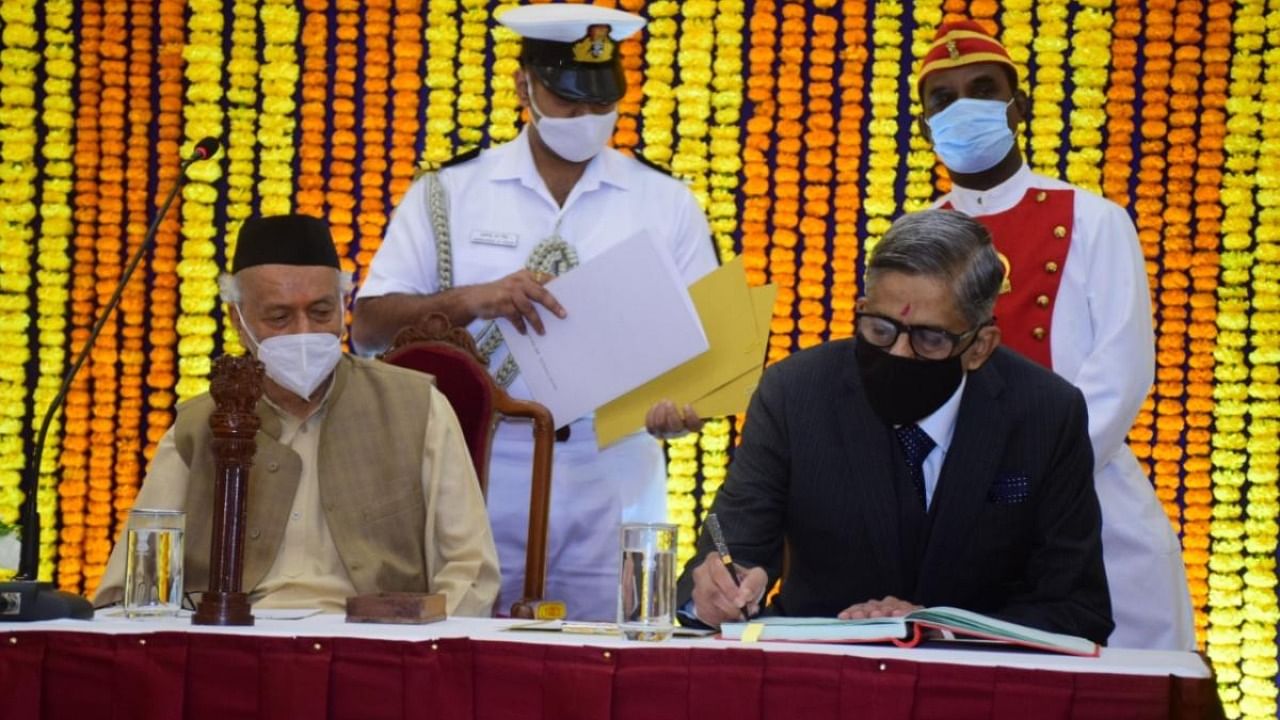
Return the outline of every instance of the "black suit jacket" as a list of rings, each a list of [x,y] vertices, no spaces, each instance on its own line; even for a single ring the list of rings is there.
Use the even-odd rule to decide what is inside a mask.
[[[912,492],[893,430],[873,412],[864,395],[851,340],[831,342],[794,355],[767,370],[751,402],[741,442],[714,505],[735,561],[748,566],[763,566],[772,582],[782,571],[785,539],[789,565],[786,578],[769,612],[797,616],[833,616],[851,604],[892,595],[926,606],[955,606],[1029,625],[1104,642],[1113,628],[1100,542],[1101,515],[1092,480],[1093,462],[1082,393],[1061,378],[1003,348],[967,378],[954,433],[927,517],[915,502],[915,512],[925,519],[922,533],[904,535],[901,493]],[[705,531],[679,582],[680,607],[692,596],[692,570],[713,547]],[[919,542],[916,553],[903,546]]]

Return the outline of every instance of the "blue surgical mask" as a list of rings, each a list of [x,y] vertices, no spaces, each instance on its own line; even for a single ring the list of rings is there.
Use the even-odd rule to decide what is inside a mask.
[[[968,98],[961,98],[926,120],[930,131],[935,152],[949,171],[965,174],[979,173],[991,169],[1007,156],[1014,144],[1014,135],[1008,124],[1007,109],[1013,100],[1006,102]]]

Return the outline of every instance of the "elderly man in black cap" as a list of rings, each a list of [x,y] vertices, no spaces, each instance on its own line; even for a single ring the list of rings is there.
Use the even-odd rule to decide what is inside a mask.
[[[444,592],[450,614],[488,615],[499,587],[496,553],[482,498],[461,431],[449,403],[425,375],[342,353],[340,342],[349,276],[341,270],[327,223],[311,216],[293,215],[247,220],[241,229],[230,274],[220,278],[221,294],[243,343],[266,367],[265,396],[256,410],[262,421],[250,483],[243,584],[255,606],[342,609],[348,596],[379,591]],[[206,393],[180,405],[175,423],[161,441],[134,506],[187,511],[185,559],[186,590],[207,588],[214,464],[209,449],[212,400]],[[100,605],[118,601],[122,594],[126,551],[117,543],[94,602]]]
[[[506,316],[522,333],[527,326],[540,333],[548,313],[563,317],[576,309],[562,306],[541,284],[634,235],[643,234],[668,253],[688,284],[714,268],[716,261],[705,215],[684,184],[607,146],[615,126],[618,102],[627,89],[617,44],[642,29],[645,19],[619,10],[584,4],[545,4],[511,8],[498,21],[522,36],[521,66],[515,77],[516,92],[531,121],[513,142],[462,156],[412,185],[394,215],[361,290],[351,337],[359,348],[372,351],[386,346],[398,330],[433,312],[442,312],[475,335],[496,379],[518,398],[530,396],[494,325],[493,319]],[[616,609],[618,527],[621,521],[666,521],[665,461],[658,443],[641,432],[599,451],[590,415],[562,427],[555,453],[547,581],[547,596],[566,599],[571,618],[613,619]],[[527,429],[504,424],[495,435],[490,468],[489,507],[503,569],[502,607],[517,598],[521,587],[532,445]],[[667,437],[701,427],[693,410],[662,402],[650,411],[647,424],[651,434]]]

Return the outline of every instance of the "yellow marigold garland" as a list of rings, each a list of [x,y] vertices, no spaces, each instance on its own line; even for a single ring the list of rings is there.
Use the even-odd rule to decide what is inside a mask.
[[[293,0],[264,0],[260,13],[263,42],[263,61],[261,67],[261,112],[258,117],[257,139],[259,147],[259,210],[265,216],[285,214],[291,211],[293,192],[294,133],[297,125],[296,114],[298,108],[294,98],[300,77],[296,45],[299,35],[299,12]],[[232,236],[228,234],[228,244]]]
[[[225,154],[227,161],[227,222],[223,232],[226,269],[229,270],[234,253],[240,225],[255,213],[255,198],[260,179],[255,172],[258,138],[259,77],[263,73],[257,59],[259,37],[257,0],[234,0],[232,7],[231,50],[228,72],[228,89],[225,96],[229,126]],[[238,335],[229,321],[222,325],[222,341],[226,353],[237,354],[242,352]]]
[[[1252,343],[1250,385],[1249,463],[1244,526],[1243,607],[1240,652],[1240,712],[1244,717],[1268,718],[1277,716],[1277,670],[1276,625],[1278,621],[1276,559],[1280,490],[1280,405],[1276,386],[1280,381],[1280,192],[1280,93],[1280,28],[1273,19],[1280,16],[1280,0],[1269,0],[1267,11],[1268,25],[1261,98],[1263,108],[1258,163],[1257,219],[1250,339]]]
[[[484,137],[484,127],[487,121],[487,101],[485,95],[489,70],[486,66],[485,56],[489,18],[486,0],[462,0],[462,15],[460,47],[457,64],[458,88],[458,151],[463,152],[480,145]]]
[[[709,202],[708,187],[708,120],[711,114],[712,53],[714,42],[712,19],[715,9],[715,0],[688,0],[681,4],[682,18],[677,46],[680,82],[673,90],[677,119],[676,133],[678,137],[671,162],[671,171],[685,181],[704,210]]]
[[[1061,156],[1062,134],[1064,126],[1061,110],[1066,100],[1064,86],[1066,78],[1064,53],[1068,48],[1068,3],[1064,0],[1045,0],[1035,3],[1037,27],[1032,45],[1036,68],[1031,91],[1032,111],[1029,165],[1037,172],[1052,177],[1058,177],[1058,163]]]
[[[176,388],[179,401],[196,396],[207,390],[217,325],[212,315],[217,303],[216,266],[214,238],[222,236],[223,230],[216,222],[214,206],[218,196],[217,183],[222,177],[221,162],[202,162],[191,165],[187,172],[190,180],[183,190],[181,260],[178,265],[180,303],[182,312],[177,319],[179,377]],[[219,0],[189,0],[188,43],[184,49],[186,85],[184,132],[188,148],[205,136],[221,136],[224,117],[221,101],[225,59],[222,49],[224,19]]]
[[[719,0],[714,22],[715,27],[712,90],[713,123],[710,132],[710,190],[707,214],[720,260],[727,261],[736,255],[734,243],[738,222],[736,194],[739,183],[738,174],[742,168],[742,151],[740,121],[744,84],[742,54],[745,1],[741,0]]]
[[[0,519],[12,524],[18,520],[17,506],[24,499],[18,488],[25,465],[22,442],[28,379],[25,365],[30,357],[27,335],[32,316],[28,292],[31,282],[31,258],[37,169],[34,157],[38,139],[35,128],[35,69],[41,57],[34,49],[39,42],[33,1],[5,4],[0,14],[3,24],[5,45],[0,50],[0,175],[0,345]]]
[[[672,83],[675,78],[675,63],[677,22],[674,18],[678,11],[678,3],[668,0],[658,0],[649,4],[648,9],[651,18],[647,26],[648,38],[645,47],[645,60],[649,68],[644,85],[643,126],[644,156],[650,160],[661,165],[670,165],[674,152],[673,122],[672,117],[675,107]]]
[[[1112,39],[1110,29],[1114,21],[1110,0],[1089,0],[1076,14],[1073,21],[1073,34],[1067,60],[1072,72],[1071,112],[1069,118],[1069,134],[1070,148],[1066,155],[1066,180],[1094,192],[1101,192],[1101,171],[1103,163],[1102,132],[1107,117],[1103,109],[1106,101],[1105,89],[1108,78],[1107,68],[1110,58],[1109,50]]]
[[[873,5],[872,61],[870,142],[867,173],[863,181],[865,188],[864,207],[867,215],[865,252],[871,251],[899,212],[894,189],[897,183],[898,153],[896,139],[901,120],[898,108],[898,100],[903,89],[900,85],[900,71],[904,40],[901,25],[905,7],[897,0],[877,0]]]
[[[450,159],[455,153],[453,135],[455,128],[457,72],[456,61],[458,50],[459,27],[455,15],[458,9],[458,0],[427,0],[427,20],[424,32],[427,61],[425,83],[429,90],[426,111],[426,138],[421,162],[429,166],[435,166]]]
[[[43,160],[43,174],[39,209],[40,233],[37,249],[37,322],[39,342],[39,378],[33,394],[32,423],[44,416],[61,383],[66,367],[67,324],[65,314],[69,298],[70,241],[74,230],[71,209],[74,103],[71,93],[76,70],[74,40],[72,32],[72,3],[68,0],[57,0],[45,4],[43,66],[45,77],[41,119],[48,132],[40,149]],[[38,502],[41,525],[39,578],[52,581],[58,546],[57,507],[57,470],[61,439],[61,421],[57,418],[51,423],[40,467]],[[7,485],[0,489],[0,518],[11,524],[16,518],[16,488]]]
[[[903,209],[908,212],[920,210],[930,206],[935,195],[935,167],[938,171],[939,189],[944,190],[949,187],[944,180],[945,170],[938,161],[929,142],[923,137],[919,122],[910,122],[909,148],[906,156],[907,172]],[[911,10],[914,23],[912,38],[912,71],[908,78],[905,90],[909,95],[910,116],[913,120],[922,116],[923,108],[917,89],[917,81],[920,65],[934,38],[943,13],[942,0],[927,0],[913,4]]]
[[[517,34],[504,26],[493,23],[491,47],[494,59],[490,82],[490,108],[488,133],[491,143],[504,142],[515,138],[518,132],[517,125],[520,115],[519,102],[515,87],[515,74],[519,66],[520,41]],[[511,8],[520,5],[519,0],[503,0],[494,7],[493,16],[495,20]]]
[[[1241,628],[1243,613],[1244,488],[1249,461],[1247,431],[1249,427],[1249,302],[1254,262],[1253,242],[1255,207],[1253,194],[1258,166],[1262,68],[1260,51],[1266,26],[1264,0],[1249,0],[1237,4],[1233,25],[1234,47],[1226,139],[1227,161],[1222,196],[1225,207],[1223,226],[1220,284],[1217,291],[1217,335],[1215,349],[1211,488],[1215,499],[1210,526],[1210,550],[1208,562],[1208,624],[1205,633],[1205,644],[1219,684],[1219,694],[1229,717],[1239,717]]]

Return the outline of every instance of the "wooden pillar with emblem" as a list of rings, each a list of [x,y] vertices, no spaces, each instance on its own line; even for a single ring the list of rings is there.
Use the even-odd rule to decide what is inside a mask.
[[[222,356],[216,360],[210,378],[210,392],[216,407],[209,420],[212,433],[211,450],[214,456],[215,480],[209,587],[202,597],[192,622],[197,625],[245,626],[254,624],[247,593],[242,590],[244,543],[249,475],[256,449],[255,435],[262,423],[254,410],[264,391],[264,366],[257,359],[247,356]]]

